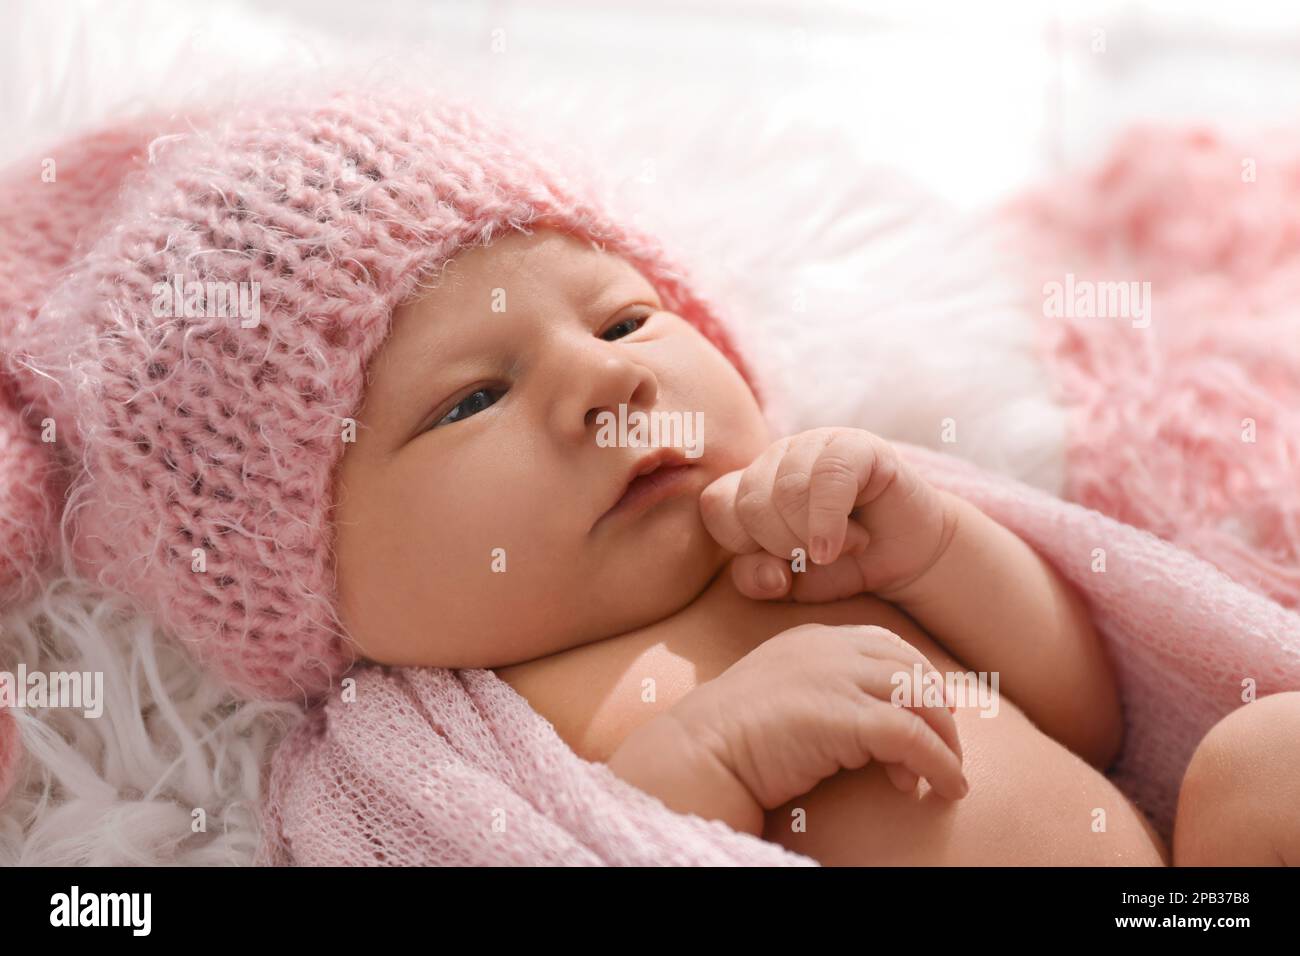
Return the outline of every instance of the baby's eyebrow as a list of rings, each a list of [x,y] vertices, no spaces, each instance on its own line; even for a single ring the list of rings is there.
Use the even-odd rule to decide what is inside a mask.
[[[653,292],[653,287],[643,279],[639,282],[629,277],[623,277],[612,282],[602,283],[595,294],[589,297],[584,305],[587,316],[593,322],[607,318],[616,310],[632,299],[644,296],[647,289]]]
[[[464,366],[471,364],[476,350],[474,331],[479,323],[457,323],[455,329],[447,329],[447,323],[441,323],[443,328],[426,332],[415,350],[412,361],[403,370],[403,392],[419,393],[416,387],[434,377],[439,381],[465,374]],[[633,299],[659,299],[659,292],[649,280],[633,269],[613,277],[604,274],[575,287],[567,297],[569,304],[591,325],[600,323]]]

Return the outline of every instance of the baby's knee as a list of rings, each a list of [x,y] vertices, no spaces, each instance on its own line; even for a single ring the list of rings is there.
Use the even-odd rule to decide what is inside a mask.
[[[1207,770],[1246,770],[1258,764],[1288,759],[1293,766],[1300,762],[1300,691],[1268,695],[1240,707],[1223,718],[1212,728],[1198,747],[1193,759],[1200,755]]]
[[[1187,768],[1180,791],[1174,837],[1175,865],[1246,865],[1283,862],[1300,863],[1300,751],[1300,691],[1269,695],[1237,709],[1217,723],[1199,744]]]

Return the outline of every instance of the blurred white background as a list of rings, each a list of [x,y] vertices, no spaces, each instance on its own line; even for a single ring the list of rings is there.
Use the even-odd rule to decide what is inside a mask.
[[[182,97],[217,76],[246,77],[269,64],[393,63],[488,67],[498,95],[526,103],[531,96],[553,100],[570,83],[603,94],[617,111],[646,99],[655,83],[691,90],[699,117],[734,118],[741,102],[746,124],[781,123],[791,116],[849,139],[864,159],[895,166],[942,198],[967,208],[992,202],[1046,171],[1096,154],[1118,129],[1138,119],[1205,120],[1228,130],[1270,123],[1300,110],[1300,3],[1251,0],[1237,3],[1013,0],[989,5],[937,0],[717,0],[695,3],[684,0],[484,0],[477,2],[410,0],[217,0],[199,5],[143,0],[56,3],[4,0],[0,112],[7,125],[5,159],[90,118],[109,115],[133,99]]]

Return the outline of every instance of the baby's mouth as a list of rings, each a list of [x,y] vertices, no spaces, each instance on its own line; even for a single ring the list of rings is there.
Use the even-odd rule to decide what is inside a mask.
[[[645,510],[662,500],[684,489],[684,481],[696,465],[676,449],[664,449],[646,456],[635,465],[627,476],[622,493],[597,521],[597,525],[607,520]]]

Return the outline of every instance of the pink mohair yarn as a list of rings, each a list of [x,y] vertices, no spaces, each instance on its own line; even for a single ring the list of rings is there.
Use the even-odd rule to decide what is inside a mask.
[[[85,138],[60,152],[64,170],[37,157],[0,179],[0,409],[0,608],[7,609],[37,595],[43,574],[56,557],[56,530],[64,483],[40,415],[32,410],[19,384],[28,371],[12,364],[14,345],[31,332],[34,318],[57,273],[69,263],[77,239],[101,217],[116,188],[124,158],[145,141],[125,130]],[[0,707],[0,801],[15,782],[22,754],[17,724],[12,715]],[[0,647],[0,667],[13,664]]]
[[[30,409],[27,428],[52,418],[58,436],[52,447],[67,470],[68,550],[76,569],[132,596],[242,696],[310,700],[322,694],[355,660],[335,608],[330,515],[333,470],[344,451],[345,425],[360,407],[368,361],[387,335],[392,310],[445,260],[513,229],[556,228],[597,242],[642,270],[673,310],[695,325],[752,381],[714,306],[691,290],[683,270],[654,239],[609,217],[590,180],[560,175],[534,145],[464,103],[431,93],[362,91],[230,107],[167,121],[147,120],[49,152],[57,162],[57,182],[42,184],[36,161],[8,175],[2,233],[18,254],[0,264],[8,364]],[[213,315],[216,295],[229,289],[259,304],[258,314]],[[186,290],[187,309],[158,291],[178,283]]]
[[[23,423],[21,415],[6,387],[0,386],[0,607],[5,608],[34,597],[39,589],[40,575],[52,559],[59,484],[48,451],[40,446],[36,434]],[[18,728],[14,718],[0,704],[0,801],[4,798],[15,781],[21,756]],[[10,666],[10,660],[0,652],[0,667]]]
[[[1300,295],[1300,142],[1292,135],[1268,135],[1244,145],[1209,131],[1138,128],[1119,140],[1100,167],[1053,182],[1008,210],[1028,228],[1024,253],[1033,287],[1073,274],[1077,280],[1150,282],[1151,325],[1141,329],[1123,318],[1041,319],[1046,355],[1072,417],[1068,439],[1066,497],[1166,538],[1216,565],[1238,581],[1292,609],[1300,605],[1300,328],[1294,305]]]
[[[54,529],[62,487],[53,456],[43,439],[50,436],[39,415],[27,408],[27,397],[20,386],[29,370],[14,365],[12,352],[34,331],[34,320],[59,271],[68,266],[78,239],[94,227],[115,195],[125,164],[147,142],[142,131],[125,128],[80,139],[59,152],[57,163],[50,157],[33,158],[0,178],[0,360],[0,537],[0,607],[34,595],[40,570],[54,557]]]
[[[25,424],[16,400],[0,382],[0,607],[7,607],[35,596],[40,584],[39,572],[49,564],[52,557],[59,488],[58,478],[48,450],[40,446],[39,433]]]

